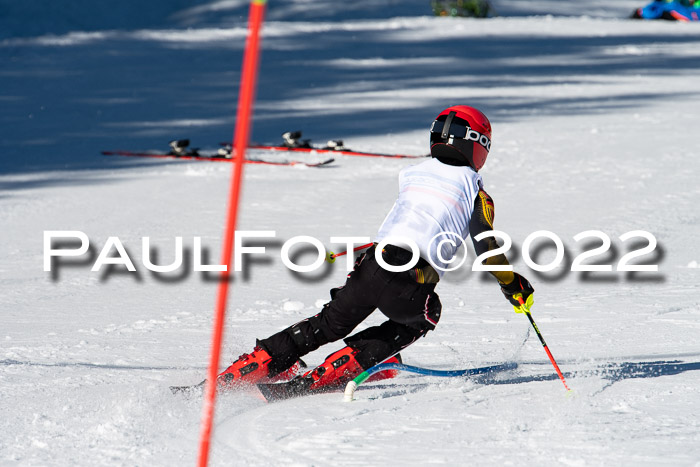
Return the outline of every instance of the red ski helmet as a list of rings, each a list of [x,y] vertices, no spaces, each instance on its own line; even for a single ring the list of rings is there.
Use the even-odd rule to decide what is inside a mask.
[[[451,165],[468,165],[478,172],[483,166],[491,146],[491,125],[487,117],[479,110],[470,106],[459,105],[449,107],[441,112],[433,123],[430,130],[430,144],[431,156]]]

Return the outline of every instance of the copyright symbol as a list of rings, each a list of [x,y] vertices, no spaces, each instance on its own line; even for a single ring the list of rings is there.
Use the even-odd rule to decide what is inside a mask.
[[[437,257],[437,260],[446,265],[450,265],[456,261],[456,257],[454,254],[461,245],[465,244],[465,240],[459,235],[453,232],[440,232],[431,238],[428,247],[428,251],[429,261],[433,267],[441,271],[446,272],[453,271],[461,267],[467,259],[467,251],[465,247],[465,253],[457,266],[449,267],[443,267],[436,264],[431,258]],[[443,255],[443,248],[450,249],[452,254],[451,258],[445,258]],[[435,257],[432,253],[434,245],[435,251]],[[459,240],[459,243],[458,243],[454,240]]]

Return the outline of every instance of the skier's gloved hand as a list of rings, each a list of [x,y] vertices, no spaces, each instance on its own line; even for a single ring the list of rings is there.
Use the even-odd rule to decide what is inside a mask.
[[[514,307],[517,312],[522,312],[520,301],[517,299],[521,298],[525,303],[525,307],[528,311],[534,302],[534,296],[533,298],[534,289],[527,279],[523,278],[519,273],[514,273],[514,280],[508,284],[501,284],[501,290],[506,298]]]

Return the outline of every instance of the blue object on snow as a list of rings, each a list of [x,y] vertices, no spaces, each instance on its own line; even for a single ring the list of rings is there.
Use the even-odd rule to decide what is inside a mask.
[[[633,18],[645,19],[649,20],[654,19],[661,19],[681,21],[700,21],[700,1],[679,0],[668,1],[670,0],[655,0],[646,6],[638,9],[632,15]]]
[[[380,371],[392,369],[420,374],[426,376],[451,377],[472,376],[485,374],[514,369],[518,366],[516,362],[508,362],[506,363],[483,367],[460,370],[436,370],[396,363],[380,363],[369,369],[366,372],[368,376]]]

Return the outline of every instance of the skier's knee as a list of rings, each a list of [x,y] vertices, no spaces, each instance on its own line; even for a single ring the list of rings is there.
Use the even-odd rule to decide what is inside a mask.
[[[368,328],[356,334],[345,339],[345,343],[349,346],[358,351],[356,358],[359,364],[365,369],[383,361],[390,356],[395,354],[410,345],[426,333],[428,329],[416,329],[391,321],[386,321],[381,325]]]

